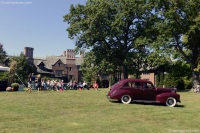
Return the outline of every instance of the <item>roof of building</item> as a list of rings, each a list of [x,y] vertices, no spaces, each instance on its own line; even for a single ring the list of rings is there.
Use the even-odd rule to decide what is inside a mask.
[[[46,68],[51,69],[52,69],[52,65],[53,65],[59,60],[61,60],[65,65],[66,63],[66,57],[60,56],[48,56],[47,55],[46,60],[44,63]]]
[[[67,57],[61,56],[48,56],[45,58],[36,58],[32,59],[34,60],[34,65],[36,66],[37,70],[37,72],[42,73],[50,73],[45,71],[44,72],[41,68],[40,70],[39,66],[42,62],[43,63],[45,68],[49,70],[52,70],[52,65],[53,65],[59,60],[61,60],[63,63],[69,65],[67,66],[74,65],[81,65],[83,61],[84,58],[74,58],[72,61],[72,59],[68,61],[66,58]]]

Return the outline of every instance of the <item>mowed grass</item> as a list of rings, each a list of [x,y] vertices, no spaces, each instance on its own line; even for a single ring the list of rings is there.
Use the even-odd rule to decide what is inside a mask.
[[[71,133],[156,133],[179,132],[200,132],[200,95],[192,92],[179,92],[182,102],[177,105],[179,106],[172,108],[162,105],[135,103],[126,105],[115,102],[109,102],[106,96],[108,89],[100,89],[99,91],[89,90],[76,91],[70,90],[61,92],[53,91],[44,91],[40,92],[34,91],[30,94],[26,92],[0,92],[0,132],[3,133]]]

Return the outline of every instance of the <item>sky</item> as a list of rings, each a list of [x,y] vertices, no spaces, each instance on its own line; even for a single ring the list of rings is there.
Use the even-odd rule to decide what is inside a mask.
[[[7,55],[18,56],[22,52],[24,52],[24,47],[30,47],[34,48],[33,57],[59,56],[67,49],[75,49],[75,41],[68,38],[68,34],[66,30],[68,26],[67,22],[63,22],[63,16],[68,13],[70,8],[71,4],[75,5],[80,4],[85,4],[87,0],[0,0],[0,43],[3,43],[3,47],[7,54]]]

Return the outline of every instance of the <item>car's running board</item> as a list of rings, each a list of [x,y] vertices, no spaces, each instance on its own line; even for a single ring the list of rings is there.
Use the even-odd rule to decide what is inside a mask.
[[[133,102],[137,102],[150,103],[161,103],[157,101],[152,101],[144,100],[133,100]]]

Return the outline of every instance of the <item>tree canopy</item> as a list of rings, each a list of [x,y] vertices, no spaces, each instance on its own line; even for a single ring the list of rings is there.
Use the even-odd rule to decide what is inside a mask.
[[[96,60],[100,62],[104,59],[111,63],[115,66],[123,66],[124,78],[128,78],[128,65],[130,64],[129,59],[134,56],[134,51],[137,51],[138,46],[143,45],[145,41],[141,38],[145,33],[145,27],[147,27],[147,24],[152,22],[148,19],[152,9],[151,5],[143,0],[108,0],[110,1],[104,0],[88,0],[86,5],[79,5],[75,6],[71,5],[70,12],[64,16],[64,21],[70,24],[69,28],[67,30],[71,39],[76,39],[76,47],[79,49],[84,48],[88,48],[92,50],[96,56]]]
[[[21,83],[22,80],[25,83],[27,83],[28,79],[28,75],[33,72],[35,72],[33,67],[27,62],[26,58],[22,52],[20,55],[21,56],[15,56],[11,58],[10,65],[10,75],[9,82],[12,83],[14,82]]]
[[[195,85],[199,83],[199,69],[200,47],[199,41],[200,35],[200,0],[187,0],[189,1],[181,0],[176,1],[174,0],[97,0],[88,0],[85,5],[71,5],[70,12],[64,16],[64,21],[69,23],[67,30],[69,34],[69,38],[76,40],[76,45],[77,49],[90,49],[95,56],[95,60],[101,64],[106,64],[101,62],[105,60],[114,66],[122,66],[123,68],[124,78],[127,78],[131,68],[138,66],[141,64],[145,65],[145,63],[151,66],[157,66],[165,64],[167,60],[175,59],[184,61],[191,66]],[[138,61],[138,56],[141,61]]]
[[[195,86],[200,83],[199,80],[199,70],[197,70],[199,62],[198,58],[200,58],[200,39],[199,41],[200,35],[200,1],[198,0],[187,0],[189,1],[181,0],[176,1],[172,0],[164,0],[166,1],[159,0],[155,0],[154,3],[155,7],[155,11],[157,18],[155,21],[155,25],[154,27],[158,32],[157,39],[154,43],[154,46],[161,48],[163,48],[164,53],[165,52],[169,52],[174,55],[177,59],[181,59],[187,62],[191,67],[193,72],[193,76],[194,86]]]

